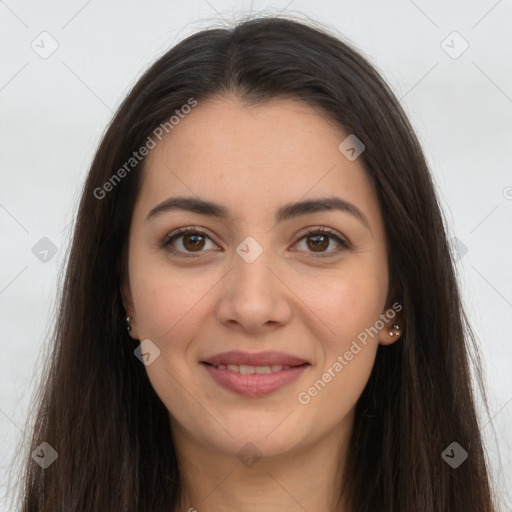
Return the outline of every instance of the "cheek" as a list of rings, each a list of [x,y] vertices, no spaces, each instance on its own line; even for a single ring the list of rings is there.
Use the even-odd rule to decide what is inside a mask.
[[[173,352],[185,350],[204,322],[207,311],[209,295],[222,276],[217,273],[200,270],[172,268],[167,262],[161,262],[142,252],[133,256],[130,278],[135,309],[137,317],[137,327],[140,340],[148,338],[155,342],[163,354]]]
[[[315,417],[324,418],[324,422],[334,425],[342,421],[357,402],[369,378],[375,359],[378,344],[377,337],[372,329],[379,320],[385,298],[385,291],[377,279],[355,279],[339,280],[337,286],[332,286],[323,294],[323,301],[317,304],[323,320],[329,327],[329,335],[321,337],[322,353],[318,367],[298,398],[301,404],[311,404],[315,412]]]
[[[386,275],[381,274],[374,268],[362,267],[358,269],[353,268],[320,287],[315,287],[315,293],[310,295],[311,300],[308,305],[313,311],[317,312],[323,323],[330,328],[320,338],[322,355],[320,363],[311,383],[314,387],[311,392],[323,395],[317,401],[317,406],[328,412],[330,402],[341,405],[337,412],[343,416],[356,402],[368,380],[375,358],[378,342],[375,327],[384,308],[387,291]]]
[[[169,338],[180,340],[185,336],[181,329],[189,322],[190,317],[197,313],[195,307],[201,297],[205,292],[197,287],[198,282],[191,280],[189,284],[182,282],[182,278],[171,277],[159,272],[152,272],[144,275],[137,290],[134,300],[137,317],[137,323],[140,335],[162,343]],[[176,336],[176,331],[180,332],[181,336]],[[194,286],[189,285],[194,282]]]
[[[207,279],[195,279],[182,273],[172,272],[153,263],[146,272],[134,271],[131,277],[133,279],[132,290],[137,318],[137,328],[140,339],[150,339],[160,350],[159,356],[146,369],[148,376],[155,391],[169,411],[193,410],[194,401],[189,399],[189,394],[183,392],[183,383],[190,382],[191,367],[187,357],[191,343],[201,326],[205,301],[200,301],[212,286]]]
[[[352,267],[341,274],[329,276],[324,276],[313,285],[305,279],[298,293],[305,298],[308,308],[313,311],[327,328],[328,349],[341,349],[361,332],[375,324],[383,310],[387,293],[387,286],[386,275],[382,276],[372,268],[358,268]]]

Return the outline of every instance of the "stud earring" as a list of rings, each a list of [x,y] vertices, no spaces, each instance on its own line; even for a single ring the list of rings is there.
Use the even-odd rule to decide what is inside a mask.
[[[132,319],[130,316],[128,316],[126,317],[127,331],[129,332],[131,330],[131,326],[129,324]]]
[[[400,330],[400,326],[398,324],[394,324],[393,323],[392,328],[398,331]],[[394,336],[399,333],[392,332],[394,331],[389,331],[389,336],[393,337]]]

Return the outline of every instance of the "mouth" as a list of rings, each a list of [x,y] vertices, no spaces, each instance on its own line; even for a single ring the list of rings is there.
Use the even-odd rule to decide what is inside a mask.
[[[245,364],[239,364],[241,365],[233,364],[221,364],[217,365],[208,363],[203,363],[212,366],[218,370],[226,370],[244,375],[251,375],[256,373],[259,375],[263,375],[271,373],[275,373],[292,368],[298,368],[306,365],[310,363],[304,363],[300,365],[296,366],[291,366],[283,364],[277,364],[262,366],[253,366]]]
[[[270,367],[272,371],[272,366],[284,366],[295,367],[309,362],[304,359],[287,353],[272,351],[268,351],[256,353],[241,351],[230,351],[211,356],[201,361],[202,363],[206,363],[216,367],[224,365],[224,366],[255,367]]]
[[[213,367],[219,370],[226,370],[232,372],[238,373],[242,375],[261,374],[267,374],[280,372],[284,370],[288,370],[292,368],[296,368],[304,366],[309,365],[309,363],[302,363],[304,364],[293,366],[276,364],[278,365],[262,365],[260,366],[248,365],[220,364],[216,365],[206,362],[202,363]]]
[[[280,353],[270,353],[252,354],[236,352],[232,352],[211,357],[208,361],[201,361],[200,364],[215,383],[224,389],[236,394],[253,398],[266,396],[290,385],[301,377],[312,364],[296,357]]]

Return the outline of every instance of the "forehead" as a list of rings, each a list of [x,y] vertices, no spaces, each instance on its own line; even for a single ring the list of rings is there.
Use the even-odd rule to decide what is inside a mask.
[[[147,210],[171,195],[192,195],[228,205],[229,210],[240,216],[249,215],[257,209],[261,211],[272,210],[272,214],[278,205],[311,197],[339,195],[358,203],[368,216],[378,215],[378,207],[371,183],[360,159],[349,161],[337,148],[348,134],[329,120],[319,111],[299,100],[278,98],[255,105],[248,105],[236,96],[229,95],[201,102],[179,121],[147,157],[139,201]]]

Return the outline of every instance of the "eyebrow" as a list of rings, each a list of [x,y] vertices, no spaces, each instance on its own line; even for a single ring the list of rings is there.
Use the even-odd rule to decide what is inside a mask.
[[[303,215],[326,211],[336,210],[349,213],[360,221],[371,231],[368,220],[361,210],[353,204],[339,197],[332,196],[327,197],[285,204],[277,210],[275,218],[277,223],[285,221],[289,219]],[[167,199],[150,210],[146,217],[146,222],[164,213],[177,210],[186,211],[203,215],[225,219],[230,216],[229,210],[217,203],[192,197],[172,197]]]

